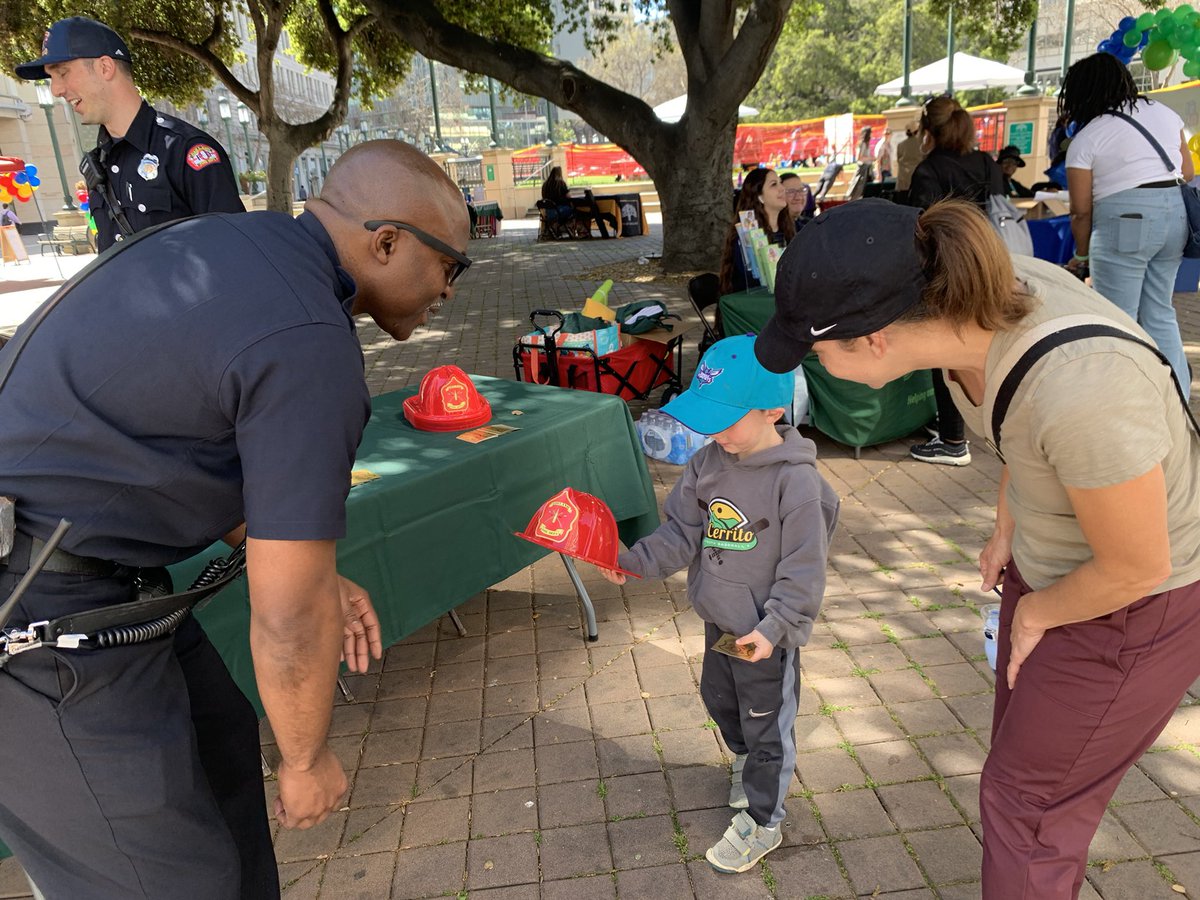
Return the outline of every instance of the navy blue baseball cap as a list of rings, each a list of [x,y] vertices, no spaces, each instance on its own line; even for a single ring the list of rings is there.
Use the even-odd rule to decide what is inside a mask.
[[[17,77],[26,80],[40,80],[49,78],[44,66],[82,58],[96,58],[104,56],[131,62],[131,54],[124,40],[113,30],[101,22],[85,17],[69,17],[56,22],[43,34],[42,55],[37,59],[17,66],[15,70]]]
[[[688,389],[663,407],[662,411],[700,434],[716,434],[732,426],[753,409],[790,408],[794,390],[794,377],[791,373],[777,374],[769,371],[760,364],[755,356],[753,334],[722,339],[712,345],[704,355]]]
[[[758,360],[772,372],[794,371],[817,340],[849,339],[869,335],[887,326],[919,302],[928,281],[916,243],[916,225],[922,210],[876,198],[856,200],[822,213],[795,235],[778,263],[775,286],[776,312],[761,331],[755,346]]]

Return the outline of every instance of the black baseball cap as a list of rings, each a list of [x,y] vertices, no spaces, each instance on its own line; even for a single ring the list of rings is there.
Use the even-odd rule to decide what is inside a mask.
[[[794,370],[817,340],[849,339],[870,334],[893,322],[918,302],[928,281],[914,239],[921,210],[874,198],[852,201],[821,214],[795,235],[778,263],[775,288],[776,311],[756,340],[754,352],[765,368],[778,373]]]
[[[1007,145],[999,151],[997,158],[997,162],[1002,162],[1006,159],[1014,160],[1018,167],[1025,167],[1026,164],[1021,155],[1020,151],[1016,145]]]
[[[131,56],[128,46],[118,34],[106,25],[96,20],[84,17],[69,17],[56,22],[43,34],[42,55],[37,59],[17,66],[15,70],[17,77],[26,80],[40,80],[49,78],[44,66],[82,58],[95,58],[106,56],[131,62]]]

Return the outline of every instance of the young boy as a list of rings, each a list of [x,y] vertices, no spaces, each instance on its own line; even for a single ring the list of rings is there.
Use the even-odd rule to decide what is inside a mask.
[[[823,598],[828,543],[836,523],[839,499],[815,468],[815,445],[791,427],[776,424],[793,397],[793,374],[771,374],[755,360],[753,335],[722,339],[707,351],[688,390],[663,409],[694,431],[713,435],[714,441],[694,454],[665,504],[665,523],[618,558],[620,567],[639,575],[659,579],[688,565],[688,597],[697,614],[705,621],[705,650],[701,683],[702,699],[734,755],[729,806],[740,810],[723,836],[705,855],[718,872],[745,872],[781,843],[785,800],[795,764],[795,728],[800,682],[797,648],[806,643]],[[601,569],[608,581],[624,584],[625,575]],[[712,649],[726,635],[722,645],[737,653],[740,659]]]

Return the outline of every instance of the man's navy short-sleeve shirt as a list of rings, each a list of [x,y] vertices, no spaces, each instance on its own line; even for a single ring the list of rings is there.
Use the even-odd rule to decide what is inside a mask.
[[[181,221],[101,262],[47,317],[31,337],[0,396],[0,494],[16,497],[18,528],[45,539],[63,516],[74,523],[61,545],[70,552],[139,566],[168,564],[195,554],[245,520],[252,539],[331,540],[345,535],[344,504],[354,455],[370,411],[361,351],[350,314],[355,284],[339,266],[333,243],[316,217],[261,213],[207,216]]]

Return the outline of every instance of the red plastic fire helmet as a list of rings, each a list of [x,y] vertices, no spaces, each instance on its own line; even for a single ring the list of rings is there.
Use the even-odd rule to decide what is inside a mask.
[[[433,368],[423,377],[418,393],[404,401],[403,408],[406,419],[418,430],[439,432],[465,430],[486,424],[492,417],[491,405],[479,392],[467,374],[455,365],[444,365]]]
[[[634,577],[640,577],[618,567],[619,542],[615,518],[606,504],[597,497],[568,487],[553,496],[540,506],[523,533],[516,533],[521,537],[540,546],[595,565]]]

